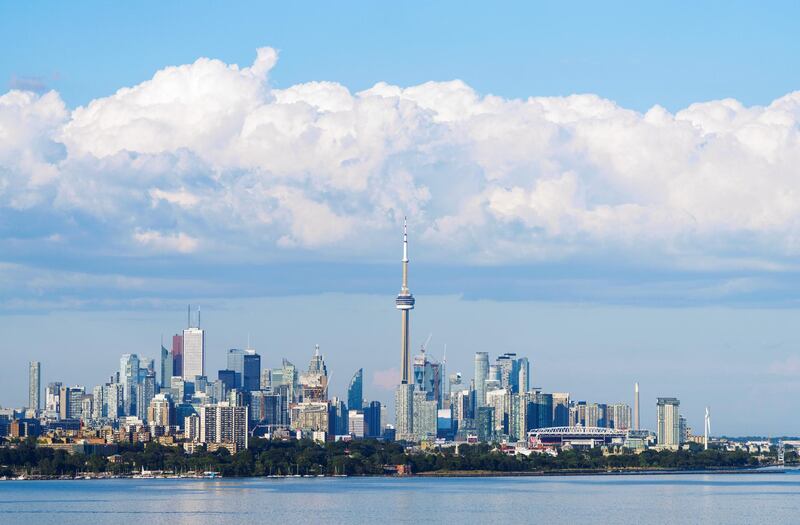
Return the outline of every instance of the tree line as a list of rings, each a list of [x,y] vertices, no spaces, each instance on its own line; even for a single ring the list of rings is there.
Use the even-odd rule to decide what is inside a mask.
[[[529,456],[504,454],[489,444],[465,444],[440,450],[407,452],[401,444],[371,440],[319,444],[310,440],[272,441],[253,437],[248,449],[231,455],[225,448],[210,453],[203,449],[188,455],[180,448],[152,443],[120,446],[116,462],[100,455],[69,454],[65,451],[38,446],[33,439],[0,448],[0,476],[10,477],[21,474],[45,476],[75,476],[86,473],[132,474],[144,469],[179,473],[212,471],[227,477],[306,475],[380,475],[392,472],[386,466],[407,465],[413,473],[497,472],[502,473],[542,473],[661,469],[694,470],[754,467],[760,465],[758,457],[741,450],[729,452],[722,449],[666,451],[647,450],[637,454],[630,452],[606,455],[598,448],[586,450],[565,450],[556,456],[533,454]],[[796,461],[797,455],[791,452],[787,454],[787,462]]]

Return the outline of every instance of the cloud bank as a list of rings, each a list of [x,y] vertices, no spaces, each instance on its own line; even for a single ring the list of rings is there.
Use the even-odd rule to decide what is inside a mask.
[[[70,111],[57,93],[13,90],[0,96],[0,241],[6,250],[40,250],[43,245],[78,252],[82,258],[121,255],[137,257],[183,256],[195,259],[260,262],[302,260],[388,260],[396,256],[398,227],[407,214],[414,237],[412,256],[437,264],[508,265],[598,258],[660,268],[794,270],[800,247],[800,92],[790,93],[765,106],[746,107],[732,99],[698,103],[673,114],[658,105],[641,114],[593,94],[515,99],[480,94],[459,80],[402,87],[381,83],[357,94],[334,82],[311,82],[280,89],[270,86],[269,73],[278,61],[275,49],[261,48],[252,66],[242,67],[207,58],[158,71],[151,79]]]

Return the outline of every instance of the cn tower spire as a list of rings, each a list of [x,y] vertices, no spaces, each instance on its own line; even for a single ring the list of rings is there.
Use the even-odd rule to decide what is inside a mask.
[[[401,384],[407,384],[409,377],[409,354],[410,310],[414,308],[415,300],[408,287],[408,248],[407,221],[404,216],[403,238],[402,279],[401,291],[396,299],[396,308],[401,311]]]

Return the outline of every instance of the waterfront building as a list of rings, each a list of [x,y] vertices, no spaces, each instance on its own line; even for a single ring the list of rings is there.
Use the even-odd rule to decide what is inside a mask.
[[[673,397],[659,397],[657,400],[657,442],[659,446],[667,448],[676,449],[680,446],[681,442],[680,427],[680,418],[679,409],[680,403],[678,399]]]
[[[487,352],[476,352],[474,359],[474,386],[476,394],[475,395],[475,408],[487,405],[486,404],[486,382],[489,378],[489,358]]]
[[[220,444],[233,445],[237,451],[246,449],[248,445],[249,425],[248,407],[244,406],[232,406],[226,402],[221,402],[217,404],[201,406],[199,410],[200,424],[200,442],[208,444]]]
[[[37,412],[40,410],[41,406],[40,402],[41,386],[41,376],[40,361],[31,361],[29,364],[29,381],[28,404],[28,408]]]
[[[363,369],[359,368],[353,376],[348,387],[347,394],[347,405],[350,410],[361,410],[363,407]]]

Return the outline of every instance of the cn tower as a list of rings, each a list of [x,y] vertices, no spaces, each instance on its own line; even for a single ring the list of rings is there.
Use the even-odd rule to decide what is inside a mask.
[[[408,255],[407,222],[404,217],[403,238],[402,281],[401,290],[396,299],[396,308],[401,311],[402,326],[401,345],[402,362],[401,369],[401,384],[408,384],[409,376],[409,320],[410,310],[414,309],[415,300],[408,287]]]

